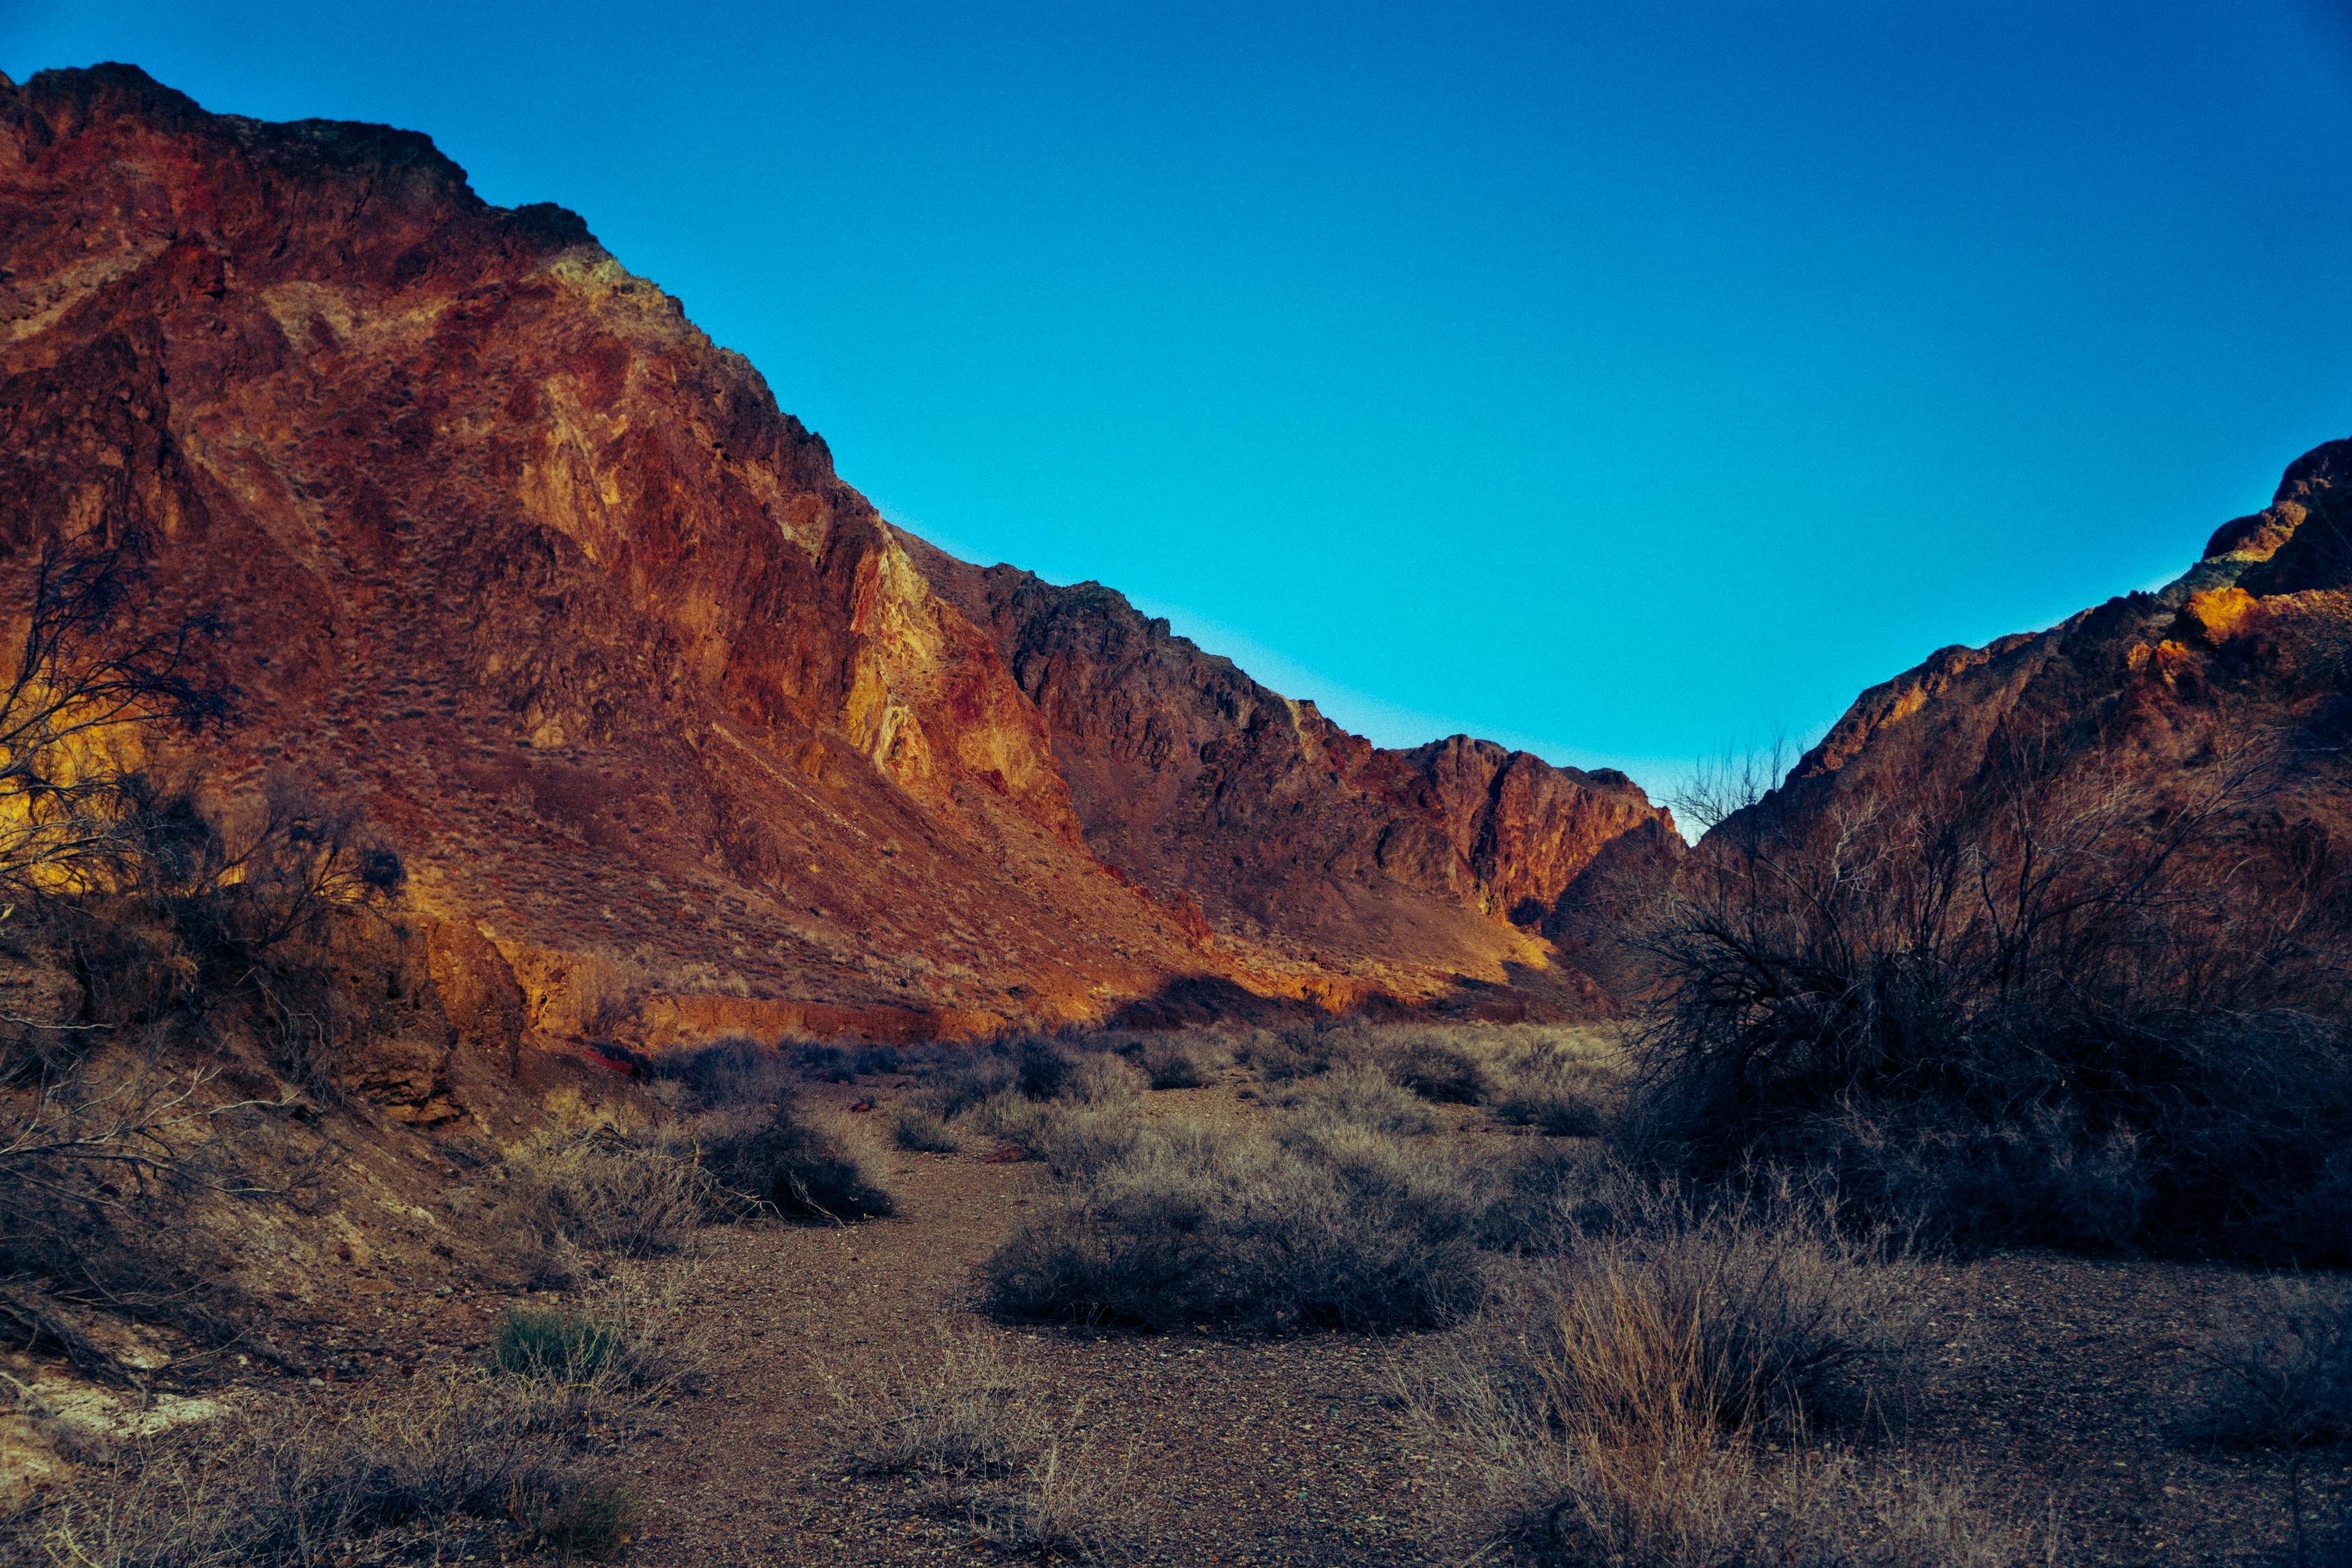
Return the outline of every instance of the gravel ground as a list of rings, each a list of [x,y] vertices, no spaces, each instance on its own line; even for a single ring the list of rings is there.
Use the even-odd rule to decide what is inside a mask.
[[[714,1392],[687,1404],[642,1456],[647,1515],[634,1561],[681,1564],[922,1564],[989,1562],[989,1551],[956,1522],[926,1517],[898,1483],[845,1478],[827,1456],[817,1420],[825,1405],[808,1356],[921,1358],[946,1320],[982,1327],[972,1308],[976,1267],[1046,1189],[1039,1166],[891,1152],[881,1162],[901,1199],[901,1216],[845,1231],[755,1225],[712,1232],[687,1309],[715,1339]],[[1931,1274],[1932,1339],[1912,1417],[1886,1460],[1962,1470],[1982,1500],[2055,1521],[2067,1563],[2292,1563],[2284,1465],[2273,1457],[2212,1457],[2183,1448],[2171,1435],[2196,1381],[2189,1347],[2218,1312],[2260,1310],[2259,1279],[2224,1268],[2017,1254]],[[1317,1336],[1259,1341],[991,1328],[1034,1362],[1106,1452],[1127,1455],[1141,1511],[1132,1560],[1160,1566],[1437,1563],[1417,1538],[1416,1490],[1436,1483],[1427,1458],[1410,1453],[1385,1395],[1414,1337]],[[2304,1483],[2316,1543],[2344,1510],[2346,1463],[2323,1454]],[[1152,1112],[1238,1109],[1223,1087],[1150,1097]]]

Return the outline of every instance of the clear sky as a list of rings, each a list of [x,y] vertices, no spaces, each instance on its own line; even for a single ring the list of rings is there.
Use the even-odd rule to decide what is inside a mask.
[[[1857,691],[1951,642],[1980,642],[2178,574],[2222,519],[2260,508],[2289,458],[2352,429],[2352,32],[2342,0],[1419,5],[676,5],[0,0],[0,70],[128,59],[219,111],[377,120],[429,132],[491,201],[557,200],[761,371],[887,514],[971,558],[1108,583],[1276,685],[1391,744],[1465,730],[1663,784],[1702,754],[1822,730]]]

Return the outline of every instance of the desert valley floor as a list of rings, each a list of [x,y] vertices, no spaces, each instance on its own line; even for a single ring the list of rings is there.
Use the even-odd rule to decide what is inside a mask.
[[[882,1131],[916,1080],[886,1073],[803,1089],[804,1102],[864,1156],[898,1199],[898,1215],[843,1226],[761,1219],[700,1229],[682,1258],[599,1268],[667,1279],[658,1332],[691,1348],[700,1375],[632,1436],[620,1458],[640,1501],[632,1561],[716,1567],[980,1563],[1003,1558],[961,1519],[927,1504],[908,1481],[849,1474],[828,1438],[832,1405],[817,1370],[926,1364],[948,1334],[999,1340],[1045,1396],[1071,1414],[1065,1462],[1107,1469],[1118,1521],[1106,1557],[1169,1567],[1439,1563],[1452,1560],[1423,1539],[1428,1504],[1455,1481],[1400,1420],[1396,1390],[1433,1335],[1321,1331],[1264,1337],[1002,1324],[979,1310],[979,1268],[1053,1184],[1044,1167],[984,1139],[954,1154],[896,1150]],[[1962,1475],[1976,1499],[2052,1526],[2055,1562],[2106,1563],[2294,1562],[2283,1458],[2200,1450],[2178,1436],[2201,1372],[2195,1349],[2221,1326],[2265,1309],[2261,1276],[2227,1267],[2080,1258],[2031,1251],[1930,1267],[1916,1401],[1881,1457]],[[320,1325],[389,1377],[482,1354],[507,1308],[564,1301],[560,1291],[457,1297],[393,1287],[373,1322]],[[1229,1122],[1259,1117],[1262,1083],[1231,1067],[1204,1087],[1155,1092],[1133,1104],[1136,1117]],[[2301,1479],[2310,1531],[2322,1532],[2341,1513],[2352,1468],[2326,1450]],[[1532,1135],[1472,1108],[1444,1107],[1439,1138],[1504,1152]]]

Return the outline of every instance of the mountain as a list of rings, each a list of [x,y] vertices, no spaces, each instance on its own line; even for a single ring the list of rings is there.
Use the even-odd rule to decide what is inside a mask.
[[[2305,854],[2352,831],[2345,759],[2352,721],[2352,439],[2320,446],[2289,466],[2269,508],[2218,528],[2197,563],[2164,590],[2120,595],[2041,632],[2007,636],[1981,648],[1948,647],[1863,694],[1756,810],[1798,826],[1822,820],[1839,806],[1928,780],[1964,784],[1983,774],[2004,746],[2028,740],[2064,766],[2105,768],[2121,776],[2159,781],[2201,763],[2219,746],[2257,743],[2280,760],[2280,777],[2265,808],[2277,827],[2300,835]]]
[[[981,1034],[1023,1024],[1300,1003],[1589,1011],[1609,1002],[1540,932],[1550,908],[1602,850],[1671,854],[1671,823],[1622,774],[1579,773],[1460,736],[1406,752],[1377,749],[1140,616],[1117,594],[959,562],[887,523],[742,358],[710,342],[662,290],[625,271],[565,209],[487,205],[425,136],[378,126],[216,116],[126,65],[0,79],[0,542],[16,574],[47,539],[132,539],[177,604],[219,611],[236,727],[181,764],[227,794],[289,772],[362,805],[407,861],[412,897],[460,992],[511,996],[540,1039],[664,1041],[733,1028],[906,1038]]]

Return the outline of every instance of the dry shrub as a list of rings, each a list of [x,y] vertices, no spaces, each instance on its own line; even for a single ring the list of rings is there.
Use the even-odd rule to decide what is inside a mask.
[[[1890,1474],[1874,1469],[1850,1450],[1815,1447],[1778,1453],[1698,1436],[1630,1447],[1581,1434],[1559,1442],[1542,1482],[1550,1505],[1525,1515],[1501,1545],[1513,1558],[1547,1564],[1609,1563],[1614,1568],[1742,1568],[1748,1564],[1802,1564],[1806,1568],[2018,1568],[2048,1561],[2046,1542],[2036,1530],[1974,1504],[1965,1486],[1932,1475]]]
[[[539,1249],[539,1273],[557,1281],[570,1277],[569,1258],[583,1248],[637,1258],[673,1254],[688,1247],[712,1201],[712,1182],[690,1146],[645,1129],[626,1129],[608,1123],[540,1133],[507,1156],[509,1207],[517,1226]]]
[[[635,1500],[605,1456],[615,1439],[629,1439],[673,1399],[699,1389],[707,1344],[687,1330],[677,1304],[682,1281],[673,1270],[619,1270],[572,1310],[516,1313],[483,1363],[423,1375],[351,1411],[251,1399],[224,1417],[126,1442],[91,1459],[77,1487],[0,1541],[82,1568],[286,1568],[330,1563],[451,1560],[500,1537],[578,1556],[606,1557],[626,1543]]]
[[[709,1110],[748,1105],[773,1104],[790,1097],[798,1087],[800,1076],[782,1053],[743,1037],[732,1037],[702,1046],[664,1053],[654,1058],[653,1074],[657,1080],[677,1084],[677,1096],[692,1109]]]
[[[1476,1252],[1477,1195],[1444,1152],[1332,1119],[1298,1130],[1288,1142],[1259,1131],[1179,1124],[1141,1129],[1127,1155],[1075,1184],[1016,1232],[985,1267],[993,1309],[1012,1317],[1122,1323],[1160,1330],[1203,1323],[1256,1332],[1319,1326],[1363,1330],[1434,1325],[1474,1305],[1484,1285]]]
[[[961,1141],[943,1118],[919,1105],[910,1105],[902,1108],[894,1115],[890,1124],[892,1140],[899,1148],[915,1152],[953,1153],[961,1148]]]
[[[1084,1077],[1081,1068],[1090,1059],[1052,1039],[1029,1037],[974,1047],[932,1068],[913,1103],[946,1121],[969,1123],[981,1132],[994,1131],[992,1123],[1018,1114],[1016,1107],[1065,1100],[1083,1100],[1099,1092],[1115,1096],[1116,1077]]]
[[[1833,1201],[1786,1189],[1699,1208],[1670,1192],[1622,1187],[1607,1218],[1579,1226],[1557,1269],[1517,1310],[1543,1324],[1532,1372],[1553,1388],[1552,1403],[1623,1424],[1653,1421],[1787,1435],[1822,1423],[1852,1426],[1874,1415],[1874,1389],[1907,1342],[1904,1300],[1917,1294],[1916,1268],[1882,1240],[1857,1237],[1841,1224]]]
[[[1087,1105],[1113,1107],[1125,1106],[1150,1088],[1149,1076],[1142,1068],[1118,1056],[1102,1051],[1080,1056],[1056,1097]]]
[[[889,1363],[819,1361],[815,1368],[834,1405],[827,1424],[835,1455],[853,1474],[908,1477],[928,1510],[965,1520],[981,1538],[1004,1550],[1094,1560],[1117,1552],[1138,1512],[1131,1456],[1108,1454],[1093,1437],[1082,1435],[1084,1407],[1047,1386],[1034,1368],[1016,1359],[992,1335],[943,1326],[932,1338],[941,1346],[937,1361]]]
[[[804,1080],[837,1083],[852,1083],[862,1076],[900,1071],[906,1064],[906,1054],[898,1047],[869,1045],[851,1047],[811,1041],[792,1047],[786,1057],[793,1071]],[[780,1053],[786,1047],[780,1044]]]
[[[1293,1083],[1328,1071],[1334,1063],[1333,1047],[1326,1034],[1311,1030],[1255,1031],[1235,1047],[1235,1058],[1268,1083]]]
[[[2022,1563],[2034,1554],[2032,1533],[1976,1510],[1960,1489],[1930,1479],[1885,1477],[1815,1434],[1823,1422],[1856,1423],[1881,1408],[1889,1365],[1899,1365],[1906,1339],[1900,1303],[1914,1285],[1908,1265],[1851,1240],[1824,1205],[1784,1193],[1770,1202],[1698,1210],[1668,1194],[1624,1190],[1610,1229],[1583,1231],[1553,1272],[1503,1295],[1415,1369],[1405,1391],[1408,1417],[1421,1437],[1452,1457],[1462,1485],[1444,1500],[1439,1529],[1459,1543],[1527,1563],[1619,1564],[1623,1568],[1728,1568],[1759,1563],[1931,1568]]]
[[[1703,1179],[1756,1163],[1830,1168],[1853,1205],[1969,1245],[2037,1241],[2080,1247],[2136,1247],[2320,1263],[2352,1261],[2352,1043],[2345,1026],[2350,900],[2322,829],[2279,820],[2273,762],[2253,745],[2217,743],[2151,782],[1998,738],[1980,775],[1957,784],[1892,778],[1813,818],[1770,800],[1732,815],[1625,925],[1663,985],[1665,1007],[1636,1040],[1642,1088],[1626,1131],[1643,1156]]]
[[[163,1071],[143,1053],[116,1049],[90,1054],[48,1082],[0,1089],[0,1321],[22,1346],[46,1341],[88,1373],[121,1376],[113,1353],[76,1326],[83,1312],[112,1313],[177,1329],[205,1343],[225,1344],[242,1339],[253,1303],[231,1280],[227,1235],[244,1223],[243,1206],[269,1197],[251,1171],[257,1154],[289,1152],[266,1108],[234,1099],[213,1068]]]
[[[729,1123],[723,1120],[705,1132],[701,1153],[710,1179],[720,1190],[751,1205],[798,1221],[841,1224],[895,1214],[895,1199],[871,1179],[859,1159],[836,1138],[803,1120],[792,1104],[779,1104],[766,1119]]]
[[[1122,1104],[1050,1105],[1034,1108],[1007,1136],[1045,1163],[1052,1175],[1066,1178],[1092,1176],[1114,1166],[1130,1156],[1140,1132],[1130,1108]]]
[[[1223,1053],[1213,1038],[1187,1034],[1141,1037],[1124,1047],[1146,1075],[1150,1089],[1156,1091],[1197,1088],[1206,1083],[1220,1064]]]
[[[1423,1102],[1400,1087],[1377,1067],[1353,1064],[1333,1068],[1323,1074],[1299,1082],[1277,1101],[1305,1121],[1334,1121],[1360,1126],[1399,1136],[1416,1136],[1434,1131],[1436,1124]]]
[[[1560,1030],[1523,1030],[1499,1051],[1488,1068],[1495,1085],[1493,1099],[1498,1121],[1528,1127],[1549,1137],[1591,1137],[1604,1131],[1620,1093],[1622,1075],[1601,1043],[1582,1032]]]
[[[1630,1184],[1602,1148],[1593,1143],[1538,1142],[1519,1144],[1464,1164],[1479,1197],[1478,1245],[1497,1253],[1552,1255],[1574,1245],[1582,1228],[1606,1224],[1616,1211],[1617,1194]]]
[[[127,1447],[108,1466],[25,1525],[20,1539],[55,1562],[102,1568],[222,1568],[346,1561],[359,1542],[435,1551],[461,1547],[498,1533],[542,1534],[560,1511],[581,1523],[583,1505],[602,1503],[614,1524],[625,1492],[550,1415],[550,1402],[526,1380],[470,1372],[422,1382],[341,1420],[318,1411],[251,1410]],[[609,1552],[623,1543],[616,1536],[591,1540],[573,1529],[572,1550]]]
[[[1417,1031],[1394,1044],[1385,1064],[1387,1074],[1395,1083],[1424,1100],[1435,1103],[1474,1105],[1486,1102],[1494,1089],[1487,1070],[1473,1054],[1434,1029]]]
[[[1141,1068],[1107,1049],[1083,1049],[1066,1042],[1033,1039],[981,1049],[940,1070],[913,1097],[901,1117],[919,1137],[940,1136],[950,1148],[958,1132],[1017,1145],[1066,1175],[1090,1170],[1118,1154],[1129,1134],[1129,1113],[1150,1081]]]
[[[2207,1373],[2202,1405],[2187,1424],[2187,1436],[2216,1446],[2302,1447],[2337,1443],[2352,1436],[2352,1297],[2340,1283],[2279,1279],[2269,1282],[2268,1300],[2243,1321],[2212,1334],[2195,1351]]]

